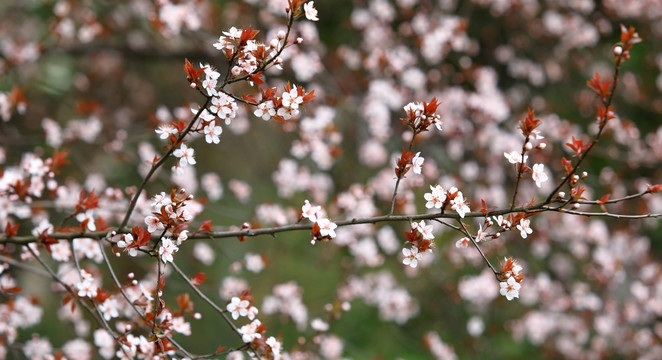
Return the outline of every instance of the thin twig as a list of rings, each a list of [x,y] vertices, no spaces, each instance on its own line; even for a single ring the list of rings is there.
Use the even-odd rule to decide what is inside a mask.
[[[223,319],[232,329],[240,338],[243,338],[237,327],[227,315],[225,311],[218,306],[201,291],[199,289],[173,261],[170,264],[176,272],[187,284],[192,290],[218,313],[220,314]],[[248,346],[257,358],[261,359],[259,355],[255,349],[248,342],[247,344]]]

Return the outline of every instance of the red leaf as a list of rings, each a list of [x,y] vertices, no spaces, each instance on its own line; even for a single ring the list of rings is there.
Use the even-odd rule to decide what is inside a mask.
[[[207,278],[204,273],[200,272],[196,274],[191,280],[192,283],[197,286],[198,285],[202,284]]]
[[[59,152],[56,148],[53,155],[51,158],[51,170],[55,171],[58,168],[69,163],[66,159],[68,152]]]
[[[184,69],[187,75],[187,81],[190,83],[195,83],[197,84],[199,78],[202,74],[204,72],[204,68],[198,70],[187,60],[189,59],[185,59]]]
[[[593,78],[587,82],[588,87],[595,91],[598,96],[603,100],[607,98],[611,93],[610,88],[612,85],[612,81],[606,80],[603,82],[599,74],[595,71]]]
[[[225,346],[219,345],[216,350],[214,354],[215,355],[220,353],[224,351],[227,347]]]
[[[9,237],[17,235],[17,231],[19,227],[19,224],[13,225],[8,221],[5,228],[5,233],[7,237]]]
[[[607,202],[610,198],[610,194],[607,194],[603,196],[596,202],[600,205],[602,205]]]

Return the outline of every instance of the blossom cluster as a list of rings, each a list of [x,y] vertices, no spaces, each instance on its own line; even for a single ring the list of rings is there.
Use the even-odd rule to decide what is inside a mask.
[[[301,209],[301,219],[305,218],[314,223],[312,231],[311,245],[318,241],[327,241],[336,237],[336,231],[337,225],[328,218],[325,211],[323,210],[321,206],[314,206],[306,199]]]

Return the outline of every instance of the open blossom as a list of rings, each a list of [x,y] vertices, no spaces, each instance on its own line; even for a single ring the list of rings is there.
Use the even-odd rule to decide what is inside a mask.
[[[236,320],[241,316],[245,316],[252,320],[254,319],[258,312],[258,308],[251,306],[249,300],[243,300],[238,297],[233,297],[229,303],[226,308],[231,314],[234,320]]]
[[[321,210],[321,206],[312,206],[307,199],[302,207],[302,217],[308,219],[312,222],[316,222],[319,216]]]
[[[532,168],[532,178],[535,182],[537,187],[541,187],[543,182],[546,182],[548,179],[548,177],[544,170],[544,164],[534,164]]]
[[[522,154],[516,151],[513,151],[509,153],[504,153],[505,158],[512,164],[517,164],[522,162]],[[525,164],[528,158],[528,155],[524,155],[524,162]]]
[[[419,253],[418,248],[414,247],[410,248],[412,249],[405,248],[401,249],[404,256],[403,263],[403,264],[411,267],[412,268],[416,268],[418,264],[418,261],[422,259],[422,255],[423,254]]]
[[[144,221],[148,227],[148,232],[153,233],[157,231],[158,230],[163,230],[164,228],[163,224],[162,224],[158,218],[152,215],[150,215],[146,217]]]
[[[221,135],[223,130],[220,126],[216,126],[215,122],[211,122],[210,124],[204,127],[203,132],[205,135],[205,139],[207,143],[212,143],[217,144],[221,141],[220,140],[219,136]]]
[[[434,186],[430,185],[431,193],[424,193],[424,197],[427,202],[425,206],[429,209],[436,208],[438,209],[442,207],[446,199],[446,192],[444,188],[439,185]]]
[[[275,105],[272,100],[268,100],[257,105],[256,111],[255,109],[254,111],[254,115],[261,118],[266,121],[267,121],[277,114],[276,113]]]
[[[281,353],[282,345],[277,339],[272,336],[266,340],[266,344],[271,348],[274,358],[274,360],[280,360],[281,358]]]
[[[176,149],[173,153],[174,156],[180,158],[179,165],[183,167],[189,164],[192,165],[196,164],[196,160],[194,158],[194,148],[189,148],[186,144],[182,144],[179,149]]]
[[[309,20],[313,21],[317,21],[319,20],[318,15],[318,11],[314,7],[314,1],[312,1],[305,4],[304,5],[304,9],[306,18]]]
[[[117,246],[120,248],[126,248],[131,245],[135,241],[132,234],[122,234],[121,240],[117,241]],[[128,251],[129,255],[133,257],[137,256],[138,252],[138,250],[136,247],[132,247],[128,249]]]
[[[470,207],[466,205],[462,192],[458,192],[455,197],[451,201],[451,209],[455,210],[460,216],[462,218],[464,218],[465,214],[470,211]]]
[[[160,139],[166,139],[171,135],[177,135],[178,132],[176,128],[169,124],[161,124],[155,131],[159,136]]]
[[[467,248],[469,243],[470,243],[470,239],[466,237],[463,237],[463,238],[457,241],[456,244],[456,248]]]
[[[519,224],[516,226],[518,230],[520,230],[522,238],[526,239],[528,234],[530,234],[534,231],[530,228],[530,220],[526,219],[521,219]]]
[[[258,331],[261,325],[261,321],[256,319],[249,324],[243,326],[237,331],[242,335],[242,339],[245,343],[249,343],[256,339],[263,337]]]
[[[86,297],[93,298],[97,296],[97,286],[95,285],[93,275],[82,269],[80,273],[81,281],[75,285],[78,292],[78,296],[82,297]]]
[[[519,298],[519,292],[521,285],[516,281],[514,277],[510,277],[506,282],[500,282],[500,294],[506,297],[510,302],[514,298]]]
[[[420,156],[420,152],[417,152],[415,156],[412,159],[412,171],[416,174],[421,174],[422,168],[422,166],[424,162],[424,158]]]
[[[299,108],[299,104],[303,104],[303,96],[299,95],[298,91],[297,86],[293,86],[291,90],[283,92],[282,97],[282,106],[295,110]]]
[[[337,224],[336,224],[332,222],[327,218],[317,219],[317,225],[319,226],[320,230],[320,234],[323,236],[328,236],[332,238],[336,237],[335,229],[337,228]]]
[[[433,225],[426,225],[424,220],[421,220],[420,223],[415,223],[415,222],[411,224],[412,229],[415,229],[422,235],[424,239],[429,240],[435,239],[434,238],[434,234],[432,233],[433,227]]]
[[[173,254],[179,250],[177,246],[173,243],[171,239],[167,238],[163,238],[162,243],[159,249],[159,255],[164,263],[171,262],[173,262],[174,258],[173,259]]]

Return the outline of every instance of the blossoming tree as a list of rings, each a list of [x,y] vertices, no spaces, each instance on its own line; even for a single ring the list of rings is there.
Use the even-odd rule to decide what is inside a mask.
[[[530,2],[373,0],[361,4],[291,0],[234,2],[141,0],[116,4],[59,0],[53,3],[9,1],[1,27],[9,35],[0,42],[0,133],[0,358],[66,359],[227,359],[456,358],[463,355],[511,358],[543,353],[552,358],[662,357],[660,232],[662,133],[660,124],[662,76],[648,76],[650,63],[662,63],[640,50],[662,51],[651,39],[662,38],[662,10],[657,2],[573,1]],[[51,331],[56,320],[67,324],[66,329]]]

